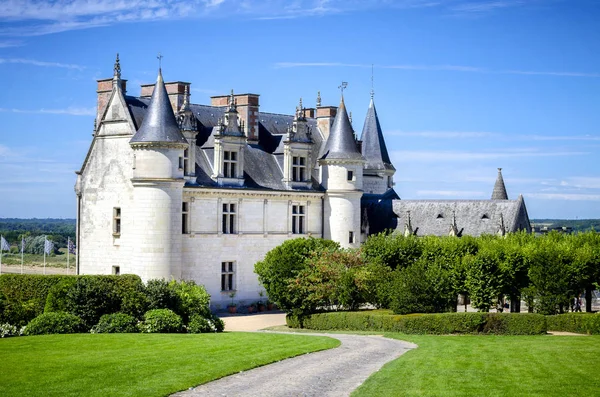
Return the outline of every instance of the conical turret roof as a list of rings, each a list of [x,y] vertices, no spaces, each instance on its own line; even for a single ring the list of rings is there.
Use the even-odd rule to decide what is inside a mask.
[[[141,126],[130,141],[130,144],[141,143],[177,143],[186,144],[187,141],[180,130],[173,111],[164,83],[160,68],[157,80],[151,99]]]
[[[372,97],[366,117],[362,132],[361,140],[362,142],[362,153],[367,162],[364,169],[369,169],[380,170],[389,169],[396,170],[391,163],[375,107],[373,98]]]
[[[497,179],[494,186],[492,195],[491,199],[494,200],[508,200],[508,197],[501,171],[503,169],[499,168],[498,169],[498,174]]]
[[[364,159],[358,149],[354,137],[354,133],[345,106],[343,96],[328,137],[323,154],[322,159]]]

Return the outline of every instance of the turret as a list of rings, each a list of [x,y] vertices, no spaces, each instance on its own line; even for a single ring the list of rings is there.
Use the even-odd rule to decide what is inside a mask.
[[[361,221],[361,199],[363,192],[363,168],[365,161],[358,148],[354,136],[354,132],[350,123],[342,95],[341,102],[324,149],[323,154],[319,161],[321,183],[326,192],[324,200],[324,237],[338,242],[343,248],[358,247],[360,243]]]
[[[129,142],[134,152],[133,177],[133,206],[132,261],[131,265],[132,273],[139,274],[143,280],[159,278],[181,278],[182,205],[184,180],[184,171],[183,167],[184,151],[190,146],[179,128],[159,69],[156,85],[141,126]]]
[[[364,192],[374,194],[383,194],[393,187],[393,177],[395,172],[395,168],[391,163],[374,103],[373,94],[371,92],[371,99],[363,127],[361,139],[362,143],[362,153],[366,161],[364,172]]]
[[[244,186],[244,149],[247,144],[247,138],[244,132],[244,125],[240,124],[240,120],[235,101],[236,100],[232,89],[228,106],[224,114],[224,120],[219,120],[218,124],[213,128],[214,144],[214,171],[212,178],[217,182],[219,186]]]

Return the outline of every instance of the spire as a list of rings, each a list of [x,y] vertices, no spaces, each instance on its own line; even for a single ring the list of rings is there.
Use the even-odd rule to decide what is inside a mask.
[[[362,153],[367,162],[365,168],[366,169],[383,170],[388,169],[395,170],[395,169],[391,162],[387,149],[375,107],[372,96],[361,135],[362,147]]]
[[[492,195],[491,199],[494,200],[508,200],[508,196],[507,193],[501,172],[502,168],[498,168],[498,172],[497,179],[494,186]]]
[[[228,104],[228,108],[225,112],[224,117],[224,125],[220,125],[220,135],[243,136],[243,127],[241,127],[238,118],[238,113],[233,89],[232,88],[230,95]]]
[[[294,121],[301,120],[305,120],[304,109],[302,102],[302,98],[300,98],[299,103],[299,104],[296,108],[296,112]]]
[[[323,159],[349,159],[362,160],[363,158],[357,147],[354,137],[354,132],[351,125],[345,105],[344,100],[342,96],[340,105],[332,125],[330,133],[326,143],[322,158]]]
[[[506,230],[502,213],[500,213],[499,229],[497,233],[498,235],[502,237],[505,236],[506,232]]]
[[[114,67],[113,82],[113,86],[121,87],[120,86],[121,74],[121,69],[120,64],[119,55],[117,52]]]
[[[319,107],[321,106],[321,96],[320,91],[318,91],[317,96],[316,102],[316,106]]]
[[[180,131],[179,127],[172,108],[164,83],[160,68],[153,93],[141,126],[130,141],[130,144],[147,143],[174,143],[187,145],[187,141]]]
[[[452,222],[449,233],[449,236],[456,237],[460,237],[460,233],[459,233],[456,221],[456,218],[455,211],[453,211]]]
[[[185,87],[183,103],[177,115],[177,121],[180,129],[186,131],[197,131],[197,120],[194,115],[190,107],[189,100],[189,87],[187,84]]]

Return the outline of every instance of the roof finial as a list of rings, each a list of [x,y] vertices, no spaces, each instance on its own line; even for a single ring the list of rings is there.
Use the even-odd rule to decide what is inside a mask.
[[[299,105],[297,106],[296,113],[296,120],[300,120],[304,118],[304,110],[301,96],[299,100]]]
[[[349,115],[349,119],[351,125],[352,123],[352,113],[350,110]]]
[[[321,106],[321,95],[319,90],[317,94],[316,106],[319,107]]]
[[[348,85],[348,83],[343,81],[342,81],[341,85],[337,88],[341,90],[341,95],[343,99],[343,93],[344,89],[346,89]]]
[[[160,52],[159,52],[157,56],[157,58],[159,61],[159,70],[161,69],[162,65],[161,66],[162,62],[162,59],[163,57]]]
[[[116,60],[114,66],[114,76],[113,78],[117,80],[121,78],[121,70],[119,57],[119,53],[117,53],[116,56]]]
[[[370,94],[371,99],[373,99],[374,95],[374,66],[372,63],[371,85],[371,89]]]
[[[234,111],[236,110],[236,106],[234,94],[234,90],[232,88],[231,91],[229,101],[229,111]]]

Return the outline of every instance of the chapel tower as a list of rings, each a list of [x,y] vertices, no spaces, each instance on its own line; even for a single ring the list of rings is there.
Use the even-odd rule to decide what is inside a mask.
[[[326,191],[324,202],[324,238],[336,241],[344,248],[356,247],[360,246],[361,218],[361,198],[363,194],[363,169],[365,161],[358,148],[342,95],[342,98],[321,158],[319,159],[321,184]]]
[[[168,96],[160,68],[158,78],[143,121],[140,128],[129,142],[134,153],[132,182],[133,188],[133,220],[131,241],[132,245],[131,272],[140,275],[143,281],[160,278],[181,278],[182,232],[182,210],[184,178],[184,150],[188,149],[189,144],[180,130]]]

